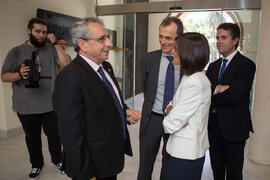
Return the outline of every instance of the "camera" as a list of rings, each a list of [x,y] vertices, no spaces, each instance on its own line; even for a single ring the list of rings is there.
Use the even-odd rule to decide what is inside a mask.
[[[25,87],[28,88],[36,88],[40,87],[40,67],[38,53],[39,53],[38,50],[32,52],[32,56],[31,59],[28,59],[24,60],[23,64],[25,64],[25,66],[29,66],[30,67],[30,71],[28,71],[27,77],[28,77],[25,81]]]

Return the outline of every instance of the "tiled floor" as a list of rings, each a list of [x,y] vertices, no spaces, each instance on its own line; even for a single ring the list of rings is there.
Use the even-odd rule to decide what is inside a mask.
[[[20,134],[20,135],[5,139],[1,138],[0,141],[0,180],[28,180],[28,174],[30,171],[30,167],[29,158],[27,150],[24,139],[24,134]],[[53,165],[54,164],[50,163],[50,158],[47,146],[48,148],[46,138],[44,135],[42,138],[45,163],[44,168],[43,168],[40,180],[55,180],[53,179],[62,180],[67,180],[69,179],[66,175],[61,175],[58,171]]]
[[[28,174],[30,170],[29,158],[27,150],[24,139],[24,134],[20,134],[13,137],[7,138],[0,138],[0,180],[25,180],[28,178]],[[139,156],[139,151],[138,134],[139,124],[137,124],[129,127],[134,154],[134,157],[126,157],[126,162],[125,167],[122,173],[118,177],[119,180],[136,180],[137,170],[138,172]],[[47,141],[45,135],[42,136],[44,159],[45,157],[45,164],[41,175],[40,180],[55,180],[53,179],[62,180],[68,180],[68,177],[60,174],[50,161],[50,156],[47,147]],[[211,171],[208,155],[207,156],[204,168],[202,180],[212,180]],[[153,175],[153,180],[158,180],[160,167],[161,163],[161,157],[159,152],[159,156],[157,158]]]
[[[129,129],[131,136],[132,147],[134,152],[134,156],[132,157],[126,157],[126,162],[124,170],[119,176],[119,179],[122,180],[136,180],[137,172],[138,172],[139,160],[139,144],[138,140],[139,132],[139,124],[135,124],[137,125],[130,126]],[[202,176],[201,180],[213,180],[212,173],[209,156],[208,152],[207,151],[205,162]],[[161,164],[161,149],[160,147],[160,151],[156,160],[152,177],[153,180],[157,180],[159,179]]]
[[[20,134],[9,138],[0,138],[0,180],[27,180],[30,169],[29,158],[27,150],[24,139],[24,134]],[[131,137],[131,139],[134,155],[133,157],[126,157],[126,162],[125,167],[121,174],[120,173],[117,180],[136,180],[138,170],[139,160],[139,123],[135,125],[129,126],[129,130]],[[262,166],[255,163],[251,162],[246,159],[245,163],[244,172],[244,180],[270,180],[270,170],[269,166]],[[60,174],[50,161],[50,157],[48,151],[46,138],[43,134],[43,151],[45,160],[45,164],[41,175],[40,180],[70,180],[67,176]],[[207,152],[202,176],[202,180],[213,180],[208,153]],[[159,178],[161,163],[161,157],[159,152],[152,177],[153,180],[158,180]],[[135,102],[135,109],[141,109],[142,96],[137,96]]]

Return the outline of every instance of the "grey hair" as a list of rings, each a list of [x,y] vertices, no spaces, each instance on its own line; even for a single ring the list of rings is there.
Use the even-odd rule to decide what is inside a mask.
[[[74,46],[75,51],[79,51],[78,40],[81,39],[87,39],[91,37],[91,33],[88,28],[88,24],[91,23],[96,23],[100,24],[104,26],[104,24],[102,20],[95,17],[87,17],[75,22],[72,26],[71,33],[72,39]]]

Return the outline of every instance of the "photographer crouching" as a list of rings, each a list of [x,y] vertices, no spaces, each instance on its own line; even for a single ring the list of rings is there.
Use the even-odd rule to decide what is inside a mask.
[[[52,106],[52,95],[56,73],[57,64],[63,67],[70,63],[67,55],[64,51],[56,42],[54,34],[47,34],[47,24],[42,20],[37,18],[33,18],[28,22],[27,33],[29,36],[29,40],[22,44],[10,50],[6,57],[2,68],[1,77],[3,82],[12,82],[13,95],[12,98],[13,104],[12,108],[17,113],[25,133],[25,140],[29,152],[32,168],[28,179],[33,180],[38,178],[43,167],[44,161],[42,153],[41,132],[41,127],[47,137],[49,150],[52,162],[58,169],[63,174],[62,163],[62,157],[61,144],[58,136],[57,123],[57,118]]]

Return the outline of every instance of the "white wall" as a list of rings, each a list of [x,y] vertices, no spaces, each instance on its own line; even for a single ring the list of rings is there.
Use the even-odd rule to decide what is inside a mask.
[[[111,16],[100,16],[98,17],[104,21],[105,28],[108,29],[116,31],[116,44],[117,48],[123,48],[123,15],[115,15]],[[118,51],[115,51],[111,50],[110,52],[108,61],[112,64],[114,71],[116,77],[123,78],[122,76],[123,52],[122,50]],[[108,5],[119,4],[123,4],[123,0],[98,0],[97,4],[100,5]]]
[[[28,38],[26,31],[27,24],[29,19],[36,16],[37,8],[40,8],[64,14],[77,17],[84,17],[96,14],[95,13],[95,1],[91,0],[26,0],[0,0],[0,19],[1,25],[0,32],[1,36],[0,47],[0,66],[2,67],[3,62],[5,57],[10,49],[26,41]],[[16,115],[11,108],[12,105],[11,100],[12,91],[10,83],[4,83],[0,82],[0,132],[7,131],[11,129],[17,128],[21,126],[18,119]],[[70,53],[74,56],[73,50],[69,49]]]
[[[148,52],[160,49],[159,38],[158,39],[159,33],[159,26],[161,22],[168,14],[166,13],[158,13],[154,14],[149,14],[148,34]]]
[[[116,31],[116,44],[117,48],[123,48],[123,15],[119,15],[115,16],[100,16],[99,18],[103,20],[104,22],[105,28],[108,29]],[[113,51],[111,50],[110,52],[108,61],[112,64],[114,71],[116,77],[118,77],[122,78],[122,67],[123,61],[122,63],[123,57],[123,52],[121,51]]]
[[[252,116],[254,133],[251,134],[250,143],[249,141],[248,158],[252,161],[261,164],[268,165],[268,175],[270,171],[270,140],[269,142],[270,132],[269,130],[270,124],[269,118],[270,114],[270,94],[269,96],[270,86],[269,82],[270,76],[270,70],[269,72],[270,63],[269,59],[270,53],[269,49],[270,45],[270,39],[269,35],[270,27],[269,21],[270,15],[270,0],[262,0],[262,5],[261,22],[259,27],[260,29],[259,37],[258,58],[256,73],[255,94],[254,99],[253,112]],[[269,176],[264,178],[269,180]]]

